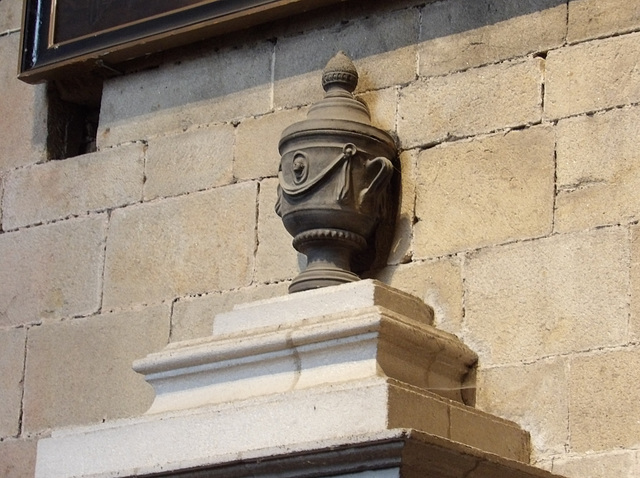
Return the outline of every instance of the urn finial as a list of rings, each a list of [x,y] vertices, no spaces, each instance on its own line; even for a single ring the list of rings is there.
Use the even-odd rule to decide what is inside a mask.
[[[325,91],[329,94],[336,89],[344,90],[348,93],[352,93],[356,88],[358,81],[358,73],[352,61],[343,51],[339,51],[334,57],[330,59],[323,71],[322,81],[322,85]]]

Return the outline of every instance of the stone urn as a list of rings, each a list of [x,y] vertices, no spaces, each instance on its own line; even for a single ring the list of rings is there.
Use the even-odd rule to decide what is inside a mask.
[[[368,106],[353,96],[358,80],[358,74],[352,62],[344,53],[340,52],[330,60],[323,72],[322,85],[326,93],[324,98],[310,108],[307,118],[286,128],[279,143],[281,158],[276,212],[282,218],[285,228],[293,237],[293,247],[307,256],[307,267],[292,282],[289,291],[294,292],[359,280],[358,274],[385,261],[391,242],[397,206],[397,171],[395,142],[389,134],[372,126]]]

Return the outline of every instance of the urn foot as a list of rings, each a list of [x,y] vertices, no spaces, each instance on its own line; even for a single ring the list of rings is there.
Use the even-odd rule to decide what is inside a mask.
[[[289,293],[330,286],[361,280],[356,274],[350,271],[351,256],[366,247],[366,240],[362,236],[348,231],[337,229],[313,229],[297,235],[293,240],[293,244],[296,249],[307,256],[307,268],[295,278],[289,288]]]

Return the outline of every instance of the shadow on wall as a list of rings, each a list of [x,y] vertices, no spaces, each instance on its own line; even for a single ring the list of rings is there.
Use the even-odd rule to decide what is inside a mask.
[[[405,51],[415,57],[414,47],[419,43],[479,28],[565,4],[566,0],[492,0],[485,2],[466,0],[444,0],[426,5],[415,1],[388,2],[376,0],[365,5],[349,2],[285,19],[262,28],[223,37],[162,54],[154,59],[131,62],[130,67],[138,68],[162,62],[161,66],[107,81],[103,98],[98,145],[106,146],[196,124],[206,124],[263,114],[277,108],[309,104],[321,97],[322,91],[317,86],[317,73],[337,51],[344,50],[356,63],[361,73],[360,92],[413,81],[416,76],[415,61],[389,61],[382,69],[373,59],[393,52],[395,56]],[[134,138],[116,134],[119,126],[130,126],[132,119],[147,122],[147,117],[162,113],[171,115],[164,120],[155,118],[149,130],[135,131]],[[313,82],[299,78],[312,73]]]

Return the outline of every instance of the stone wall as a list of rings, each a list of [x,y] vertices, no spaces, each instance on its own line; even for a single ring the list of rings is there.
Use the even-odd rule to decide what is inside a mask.
[[[477,407],[516,422],[532,433],[534,464],[571,477],[615,478],[640,475],[640,225],[640,147],[640,0],[473,0],[349,2],[170,54],[162,64],[105,82],[96,152],[59,161],[46,161],[47,102],[44,85],[30,86],[15,80],[21,10],[20,0],[0,1],[0,476],[32,477],[37,439],[57,428],[143,414],[153,398],[150,387],[130,367],[132,361],[175,341],[208,335],[215,314],[242,302],[283,294],[302,263],[274,211],[279,135],[283,128],[305,116],[309,104],[321,97],[320,69],[340,48],[352,56],[361,74],[359,94],[370,105],[376,124],[398,136],[401,147],[403,190],[397,233],[388,267],[374,274],[378,279],[419,296],[435,308],[438,326],[455,334],[479,354]]]

